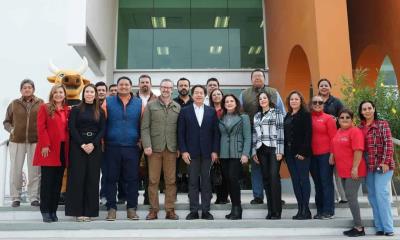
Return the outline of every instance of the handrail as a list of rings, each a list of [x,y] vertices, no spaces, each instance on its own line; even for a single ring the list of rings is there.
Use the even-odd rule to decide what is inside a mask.
[[[399,201],[397,192],[395,187],[393,178],[392,178],[391,182],[393,193],[394,191],[395,196],[395,200],[394,202],[397,209],[399,216],[400,214],[400,203]],[[392,138],[394,146],[395,145],[400,146],[400,140],[395,138]],[[395,159],[396,158],[396,154],[394,154]],[[396,166],[394,167],[398,167],[400,166]]]
[[[8,148],[9,140],[6,140],[0,143],[0,148],[3,147],[4,147],[3,152],[3,159],[0,159],[0,201],[0,206],[4,206],[5,190],[6,178],[7,164],[7,160]]]

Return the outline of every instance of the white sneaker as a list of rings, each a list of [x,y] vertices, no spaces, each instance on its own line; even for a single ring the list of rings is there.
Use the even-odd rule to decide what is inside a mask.
[[[100,200],[100,204],[103,205],[105,205],[107,203],[107,199],[104,197],[103,196]]]

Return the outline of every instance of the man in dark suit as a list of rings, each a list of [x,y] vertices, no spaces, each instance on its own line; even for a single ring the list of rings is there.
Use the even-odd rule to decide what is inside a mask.
[[[182,109],[179,116],[178,125],[178,137],[179,149],[182,154],[182,158],[188,166],[189,176],[189,192],[190,212],[186,218],[187,220],[198,219],[199,217],[198,210],[200,209],[199,200],[199,180],[201,185],[201,201],[202,219],[213,220],[213,217],[210,213],[210,203],[212,196],[210,177],[210,169],[213,162],[217,160],[218,156],[220,141],[220,136],[218,126],[218,119],[214,109],[204,104],[204,100],[207,93],[206,89],[201,85],[196,85],[191,89],[191,93],[194,103]]]

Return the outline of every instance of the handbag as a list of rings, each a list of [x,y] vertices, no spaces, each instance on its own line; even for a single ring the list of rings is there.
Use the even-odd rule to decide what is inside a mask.
[[[211,182],[212,186],[218,186],[222,185],[222,169],[221,164],[217,163],[213,163],[215,164],[212,164],[210,171]]]

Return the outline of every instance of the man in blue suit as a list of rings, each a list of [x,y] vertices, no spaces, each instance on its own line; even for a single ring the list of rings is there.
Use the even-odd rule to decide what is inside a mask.
[[[218,119],[214,109],[204,104],[204,100],[207,93],[206,89],[201,85],[196,85],[191,88],[191,93],[194,103],[182,109],[179,116],[178,125],[178,139],[179,149],[182,154],[182,158],[188,166],[189,176],[189,192],[190,212],[186,218],[188,220],[199,219],[198,211],[200,210],[199,199],[199,180],[201,185],[201,208],[202,212],[201,219],[213,220],[213,216],[210,212],[210,203],[212,196],[212,192],[210,178],[210,170],[212,163],[216,161],[218,157],[220,141],[220,136],[218,126]]]

